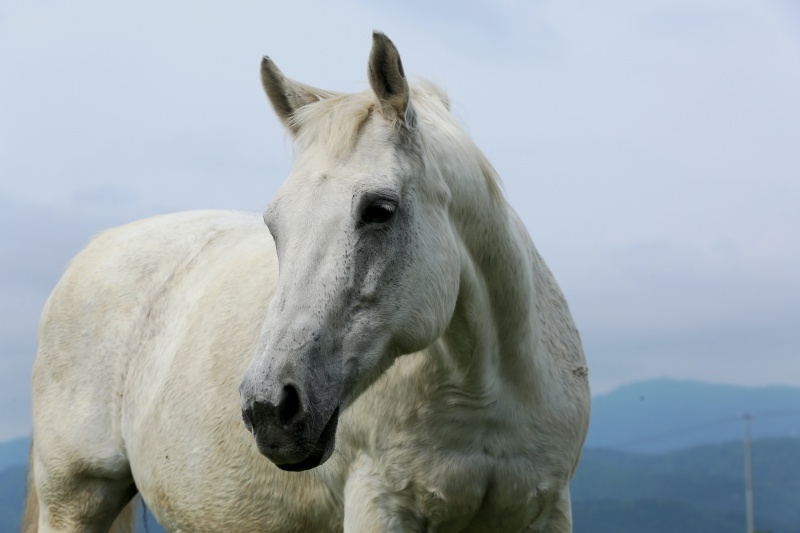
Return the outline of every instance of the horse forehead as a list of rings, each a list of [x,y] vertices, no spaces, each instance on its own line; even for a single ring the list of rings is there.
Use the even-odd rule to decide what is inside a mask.
[[[324,201],[335,197],[337,202],[341,201],[342,196],[350,196],[375,188],[390,188],[397,185],[403,174],[397,155],[392,149],[373,150],[360,148],[341,158],[312,157],[302,158],[294,168],[287,181],[275,198],[280,198],[279,203],[316,201]]]

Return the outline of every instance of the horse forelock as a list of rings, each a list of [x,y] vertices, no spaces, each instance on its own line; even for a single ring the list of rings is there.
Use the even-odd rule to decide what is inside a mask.
[[[369,117],[376,104],[375,98],[368,91],[352,94],[338,94],[302,107],[296,110],[291,118],[291,122],[297,133],[295,139],[296,148],[300,150],[306,149],[313,145],[324,146],[328,156],[338,157],[350,151],[354,148],[360,129]]]
[[[331,94],[321,95],[318,101],[297,109],[291,119],[296,133],[295,141],[297,150],[305,150],[311,146],[324,147],[325,157],[338,158],[353,150],[363,126],[373,112],[377,112],[379,104],[375,95],[370,89],[362,92],[350,94]],[[410,87],[411,95],[409,108],[405,123],[413,128],[421,122],[420,133],[425,145],[440,143],[436,153],[450,152],[452,156],[460,158],[468,157],[476,161],[475,170],[481,173],[493,195],[501,194],[501,184],[498,175],[488,160],[470,138],[456,117],[452,114],[449,96],[443,88],[428,80],[422,79]],[[400,121],[395,121],[395,127],[401,127]],[[434,163],[441,162],[438,157]]]

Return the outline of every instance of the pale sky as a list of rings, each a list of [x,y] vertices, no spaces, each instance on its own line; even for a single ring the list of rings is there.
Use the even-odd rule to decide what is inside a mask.
[[[30,376],[39,310],[70,258],[100,229],[159,213],[204,207],[261,211],[291,168],[291,148],[260,87],[258,69],[261,56],[268,53],[289,77],[341,92],[365,89],[372,28],[386,32],[400,50],[406,72],[438,82],[450,92],[455,110],[504,179],[506,193],[565,291],[584,340],[594,393],[602,393],[626,382],[663,376],[750,385],[800,384],[800,6],[795,0],[554,1],[368,2],[232,2],[139,2],[0,0],[0,440],[30,432]]]

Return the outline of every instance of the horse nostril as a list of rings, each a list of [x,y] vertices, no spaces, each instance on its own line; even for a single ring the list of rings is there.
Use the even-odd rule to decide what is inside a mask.
[[[284,387],[282,397],[278,407],[279,419],[283,425],[288,425],[300,412],[300,398],[296,388],[292,384],[288,384]]]
[[[244,423],[246,427],[249,432],[253,433],[253,415],[252,410],[250,407],[242,409],[242,416]]]

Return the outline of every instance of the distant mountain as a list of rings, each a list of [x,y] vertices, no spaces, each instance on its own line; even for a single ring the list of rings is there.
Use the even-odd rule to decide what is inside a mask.
[[[26,489],[27,469],[25,466],[17,466],[0,471],[0,531],[9,533],[19,531],[21,524]]]
[[[746,387],[664,379],[626,384],[609,393],[593,398],[591,422],[586,444],[587,448],[605,447],[622,450],[651,453],[668,451],[699,445],[741,440],[743,436],[742,422],[737,415],[747,412],[753,414],[752,433],[754,438],[785,436],[800,437],[800,388],[776,386],[766,387]]]
[[[743,530],[745,509],[744,496],[744,450],[740,442],[717,445],[708,445],[659,455],[639,454],[603,449],[586,449],[571,487],[577,531],[647,531],[653,533],[659,531],[703,532]],[[752,445],[754,502],[756,525],[760,530],[778,533],[800,532],[800,438],[780,438],[754,441]],[[602,525],[615,524],[620,527],[606,529],[577,527],[578,522],[591,519]],[[688,514],[679,519],[670,514],[679,506]],[[689,521],[679,527],[677,522],[689,516],[695,517],[696,521]],[[738,524],[737,528],[725,529],[732,521]],[[656,523],[662,524],[661,528],[654,528]]]
[[[0,471],[12,466],[17,466],[26,464],[28,459],[30,441],[29,437],[25,437],[4,442],[0,442]]]
[[[632,501],[600,500],[601,501],[579,502],[573,504],[574,531],[592,533],[725,533],[744,531],[744,521],[740,517],[727,515],[683,502],[655,500],[636,500]],[[786,533],[795,533],[787,529]]]

